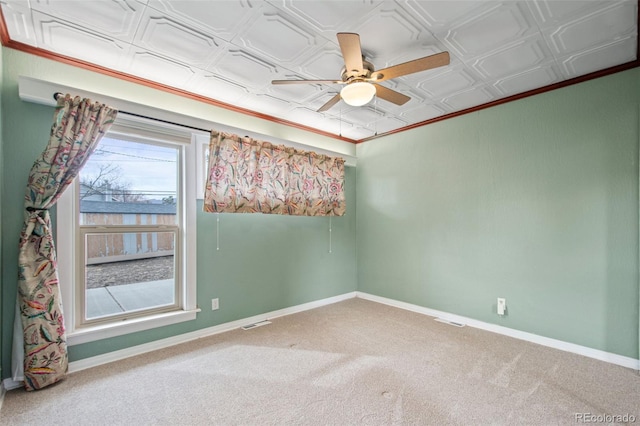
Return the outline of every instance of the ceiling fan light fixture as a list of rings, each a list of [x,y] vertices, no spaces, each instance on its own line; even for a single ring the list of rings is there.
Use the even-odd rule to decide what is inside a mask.
[[[371,83],[359,81],[361,82],[355,82],[345,85],[342,89],[340,93],[341,98],[349,105],[354,106],[361,106],[366,104],[371,101],[376,92],[376,87]]]

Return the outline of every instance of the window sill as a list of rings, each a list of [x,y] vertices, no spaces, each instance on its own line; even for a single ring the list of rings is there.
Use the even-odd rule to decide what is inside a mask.
[[[198,309],[186,311],[184,310],[153,315],[121,321],[116,323],[102,324],[88,327],[84,327],[67,334],[67,344],[71,346],[128,334],[197,319],[196,314],[202,310]]]

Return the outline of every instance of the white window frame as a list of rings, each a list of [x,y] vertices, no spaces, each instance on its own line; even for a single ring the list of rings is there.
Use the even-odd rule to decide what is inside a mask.
[[[205,188],[207,176],[207,153],[209,149],[210,139],[210,134],[194,134],[194,138],[196,149],[196,199],[204,199]]]
[[[57,237],[58,268],[61,295],[64,308],[65,327],[67,332],[67,342],[70,346],[113,337],[187,321],[194,320],[199,309],[196,303],[196,183],[200,178],[196,172],[196,166],[200,156],[197,148],[202,145],[196,143],[196,135],[180,127],[127,116],[119,116],[107,135],[154,141],[158,140],[178,146],[181,151],[178,170],[181,175],[180,188],[183,202],[179,203],[177,218],[182,231],[179,235],[180,241],[176,241],[176,250],[181,250],[180,255],[175,257],[176,262],[180,259],[180,265],[176,265],[176,273],[180,274],[179,305],[175,310],[133,316],[125,319],[117,318],[82,325],[78,319],[78,294],[80,285],[85,286],[77,272],[82,268],[81,250],[79,246],[81,235],[79,220],[79,187],[77,179],[67,188],[57,203],[56,233]]]

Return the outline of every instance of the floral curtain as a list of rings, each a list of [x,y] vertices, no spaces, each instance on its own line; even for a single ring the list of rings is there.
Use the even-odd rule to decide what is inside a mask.
[[[59,95],[47,147],[32,166],[26,189],[24,222],[19,245],[19,274],[17,306],[19,310],[23,334],[24,383],[27,390],[39,389],[56,382],[63,378],[67,371],[68,360],[62,308],[58,286],[58,276],[56,266],[56,254],[51,230],[49,210],[78,173],[116,117],[117,110],[90,100]]]
[[[343,216],[346,208],[344,190],[344,160],[311,152],[307,152],[235,135],[212,131],[209,154],[209,165],[203,210],[207,212],[237,212],[313,216]]]

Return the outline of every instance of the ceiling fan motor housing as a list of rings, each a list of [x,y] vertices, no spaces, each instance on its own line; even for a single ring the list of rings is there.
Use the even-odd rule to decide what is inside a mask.
[[[347,70],[346,67],[342,67],[341,76],[342,81],[349,83],[356,81],[363,81],[369,79],[374,71],[375,70],[373,64],[363,59],[362,61],[363,65],[363,69],[359,70]]]

